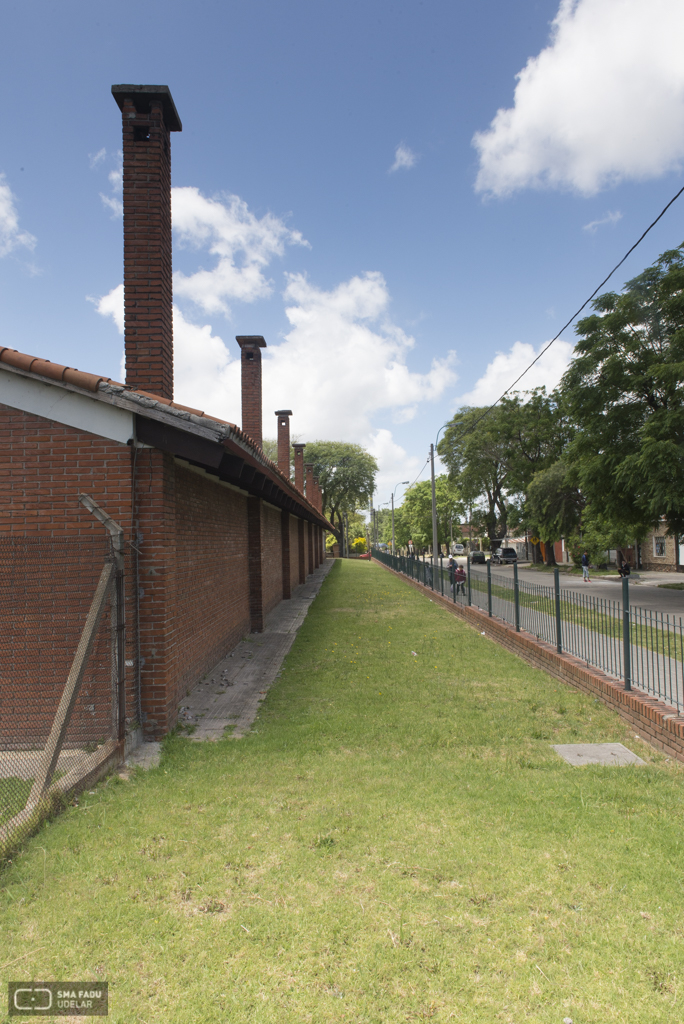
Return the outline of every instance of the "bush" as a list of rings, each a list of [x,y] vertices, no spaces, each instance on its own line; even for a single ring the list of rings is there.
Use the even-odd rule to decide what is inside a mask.
[[[354,540],[351,545],[351,551],[356,554],[362,554],[366,553],[366,541],[364,537],[359,537]]]

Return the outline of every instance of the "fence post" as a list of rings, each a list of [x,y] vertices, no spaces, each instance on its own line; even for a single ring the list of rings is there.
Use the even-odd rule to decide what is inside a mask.
[[[520,617],[519,594],[518,566],[516,561],[513,566],[514,572],[514,601],[515,623],[515,629],[518,633],[520,630]]]
[[[623,664],[624,672],[625,690],[631,690],[631,657],[630,612],[629,583],[628,577],[623,577],[622,582],[623,614]]]
[[[556,566],[554,569],[554,585],[555,607],[557,652],[562,654],[561,614],[560,595],[560,587],[559,570]]]
[[[443,557],[440,552],[440,590],[442,597],[444,593],[443,565]]]
[[[488,613],[489,617],[492,617],[492,602],[491,579],[491,558],[487,563],[487,585],[488,607]]]
[[[467,556],[467,589],[468,607],[472,606],[471,593],[471,566],[470,553]]]

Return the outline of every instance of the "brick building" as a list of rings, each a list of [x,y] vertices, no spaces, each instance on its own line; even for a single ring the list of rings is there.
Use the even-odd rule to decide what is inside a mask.
[[[89,537],[103,528],[78,501],[81,493],[89,494],[123,527],[126,541],[127,673],[127,713],[133,718],[137,700],[146,734],[159,736],[174,726],[180,699],[248,632],[262,630],[266,615],[314,570],[325,556],[325,531],[331,527],[322,514],[319,491],[313,479],[289,479],[289,410],[278,413],[279,466],[262,453],[261,350],[267,343],[259,336],[238,336],[242,366],[242,427],[173,401],[173,363],[170,135],[182,126],[167,86],[113,86],[112,92],[122,114],[124,167],[125,384],[0,346],[0,536]]]

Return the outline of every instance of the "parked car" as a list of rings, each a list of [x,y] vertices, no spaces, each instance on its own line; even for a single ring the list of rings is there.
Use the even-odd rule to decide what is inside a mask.
[[[517,562],[517,553],[515,549],[510,547],[503,547],[494,552],[491,557],[492,564],[512,564]]]
[[[482,551],[475,551],[469,556],[471,564],[485,564],[486,560],[485,553]]]
[[[452,555],[463,555],[465,552],[465,548],[463,544],[454,542],[452,545],[452,552],[451,550]]]

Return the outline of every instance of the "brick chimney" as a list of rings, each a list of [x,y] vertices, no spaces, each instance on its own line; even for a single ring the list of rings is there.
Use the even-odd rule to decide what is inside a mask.
[[[314,464],[308,463],[304,466],[306,473],[306,498],[309,503],[315,507],[314,488],[313,465]]]
[[[292,410],[280,410],[275,413],[278,419],[277,432],[277,450],[278,448],[277,461],[279,470],[290,480],[290,423],[289,419],[292,414]]]
[[[261,349],[267,346],[263,336],[235,336],[241,350],[242,413],[242,429],[261,449],[263,444],[262,427],[262,386]]]
[[[304,443],[296,443],[293,445],[294,451],[295,488],[302,494],[304,494],[304,474],[303,451],[306,446]]]
[[[322,502],[321,500],[322,496],[319,484],[319,479],[316,475],[313,478],[313,490],[314,498],[313,503],[318,510],[321,511]]]
[[[124,281],[126,383],[135,389],[143,390],[173,400],[172,248],[170,132],[181,131],[182,127],[169,88],[163,85],[113,85],[111,91],[122,113],[123,131]]]

